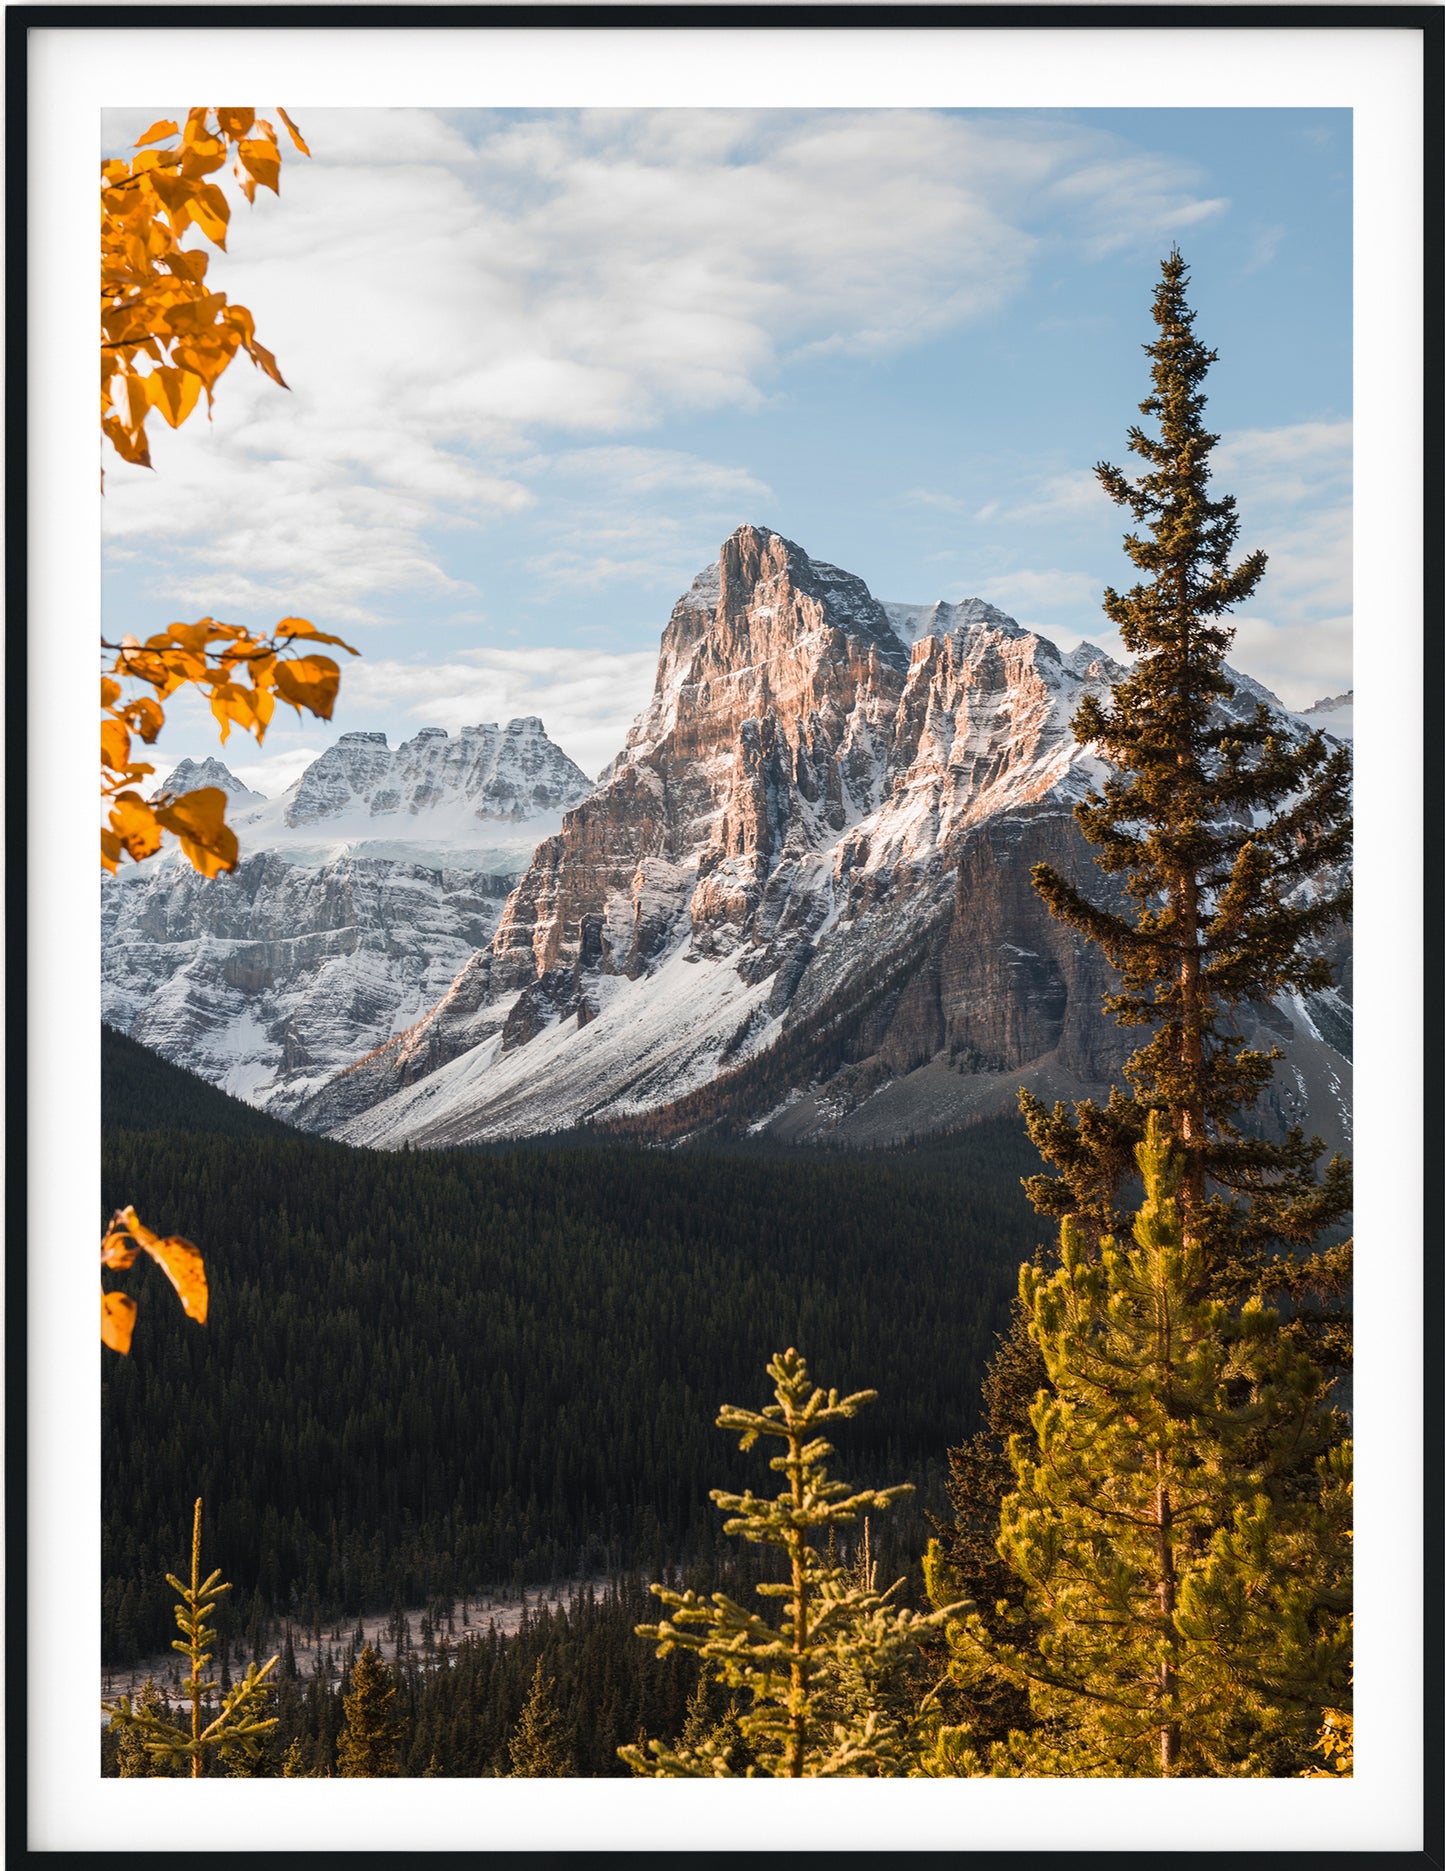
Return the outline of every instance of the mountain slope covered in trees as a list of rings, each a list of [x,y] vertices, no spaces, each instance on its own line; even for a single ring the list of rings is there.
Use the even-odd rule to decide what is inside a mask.
[[[412,1604],[486,1583],[574,1575],[710,1551],[719,1531],[708,1488],[747,1479],[712,1425],[719,1397],[752,1393],[760,1344],[804,1346],[833,1382],[878,1388],[880,1401],[849,1440],[859,1482],[931,1481],[947,1443],[973,1426],[981,1377],[1022,1259],[1038,1236],[1018,1180],[1035,1162],[1018,1126],[997,1119],[911,1153],[652,1152],[579,1146],[538,1151],[370,1153],[297,1134],[225,1135],[233,1100],[196,1101],[196,1129],[148,1128],[168,1066],[159,1060],[145,1079],[128,1052],[108,1077],[102,1191],[204,1244],[212,1304],[205,1328],[145,1298],[130,1357],[104,1361],[103,1629],[106,1658],[119,1662],[169,1641],[172,1570],[198,1493],[244,1619],[259,1601],[272,1611]],[[901,1558],[922,1549],[921,1514],[897,1516]],[[149,1276],[142,1265],[126,1281],[137,1293]]]

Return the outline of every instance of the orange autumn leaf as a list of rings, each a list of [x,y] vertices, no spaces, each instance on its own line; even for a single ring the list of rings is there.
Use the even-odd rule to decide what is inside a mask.
[[[274,635],[281,639],[305,638],[311,640],[336,645],[354,655],[360,653],[338,636],[322,632],[306,619],[285,617],[276,625]]]
[[[137,1308],[135,1302],[123,1293],[102,1291],[101,1339],[107,1347],[122,1355],[128,1355]]]
[[[160,1237],[140,1221],[133,1206],[127,1205],[114,1216],[145,1252],[163,1268],[179,1296],[185,1312],[200,1323],[205,1323],[208,1298],[203,1261],[198,1249],[182,1236]]]
[[[281,157],[275,142],[260,139],[247,139],[239,144],[238,153],[241,161],[256,183],[279,194],[279,184]]]
[[[275,671],[275,685],[283,699],[292,704],[299,714],[303,708],[322,719],[329,719],[340,682],[339,666],[331,659],[323,656],[310,656],[277,663]]]
[[[204,386],[201,378],[192,372],[173,367],[163,366],[151,372],[145,382],[150,403],[158,408],[170,427],[177,428],[191,413]]]
[[[159,1236],[140,1221],[132,1205],[116,1211],[101,1246],[101,1265],[115,1269],[129,1268],[142,1250],[160,1266],[178,1294],[185,1314],[204,1325],[208,1308],[208,1292],[203,1259],[195,1245],[181,1236]],[[129,1350],[137,1307],[134,1301],[123,1293],[102,1291],[102,1341],[114,1350],[125,1355]]]
[[[116,711],[117,718],[125,721],[145,744],[153,744],[164,724],[164,713],[158,702],[147,696],[139,696]]]
[[[289,388],[272,353],[257,341],[251,340],[246,347],[255,364],[269,377],[283,388]]]
[[[236,683],[216,683],[211,692],[211,709],[219,724],[222,745],[228,740],[232,722],[244,729],[256,727],[258,710],[256,704],[261,698],[257,691]]]
[[[152,808],[136,794],[132,792],[119,795],[112,803],[110,814],[111,830],[119,845],[133,860],[139,862],[155,854],[162,842],[162,829]]]
[[[177,836],[183,851],[197,871],[209,877],[234,869],[238,860],[239,850],[235,832],[224,822],[226,795],[222,789],[209,787],[194,790],[155,805],[154,812],[157,823]]]
[[[114,1230],[103,1238],[101,1250],[101,1262],[103,1266],[116,1270],[125,1270],[135,1263],[139,1249],[133,1244],[128,1231]]]
[[[172,120],[161,120],[154,124],[137,140],[136,147],[140,148],[152,143],[178,134],[178,125]]]
[[[278,106],[278,113],[290,136],[293,143],[299,152],[307,156],[311,153],[299,130],[285,110]]]
[[[233,140],[245,137],[256,120],[254,109],[246,107],[216,107],[216,113],[218,124],[223,134]]]
[[[123,769],[129,761],[130,734],[125,724],[112,715],[102,720],[100,735],[101,759],[103,765],[116,770]]]

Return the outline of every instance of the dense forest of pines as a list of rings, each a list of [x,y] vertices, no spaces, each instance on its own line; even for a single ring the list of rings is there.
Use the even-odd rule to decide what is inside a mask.
[[[720,1524],[708,1487],[757,1478],[712,1426],[719,1399],[755,1390],[761,1347],[798,1343],[831,1381],[878,1388],[880,1401],[850,1436],[849,1462],[860,1481],[921,1483],[913,1509],[895,1512],[889,1564],[922,1551],[924,1503],[938,1505],[944,1447],[976,1426],[980,1385],[1017,1273],[1040,1235],[1018,1180],[1035,1161],[1018,1124],[1000,1119],[913,1151],[861,1156],[671,1153],[596,1148],[387,1154],[355,1151],[292,1132],[105,1032],[103,1202],[123,1199],[205,1246],[212,1310],[204,1329],[186,1319],[144,1264],[126,1282],[142,1299],[131,1355],[104,1359],[103,1653],[111,1665],[165,1648],[174,1595],[163,1582],[184,1546],[194,1496],[205,1495],[210,1544],[235,1584],[234,1626],[276,1613],[332,1617],[459,1596],[483,1586],[652,1569],[713,1554]]]

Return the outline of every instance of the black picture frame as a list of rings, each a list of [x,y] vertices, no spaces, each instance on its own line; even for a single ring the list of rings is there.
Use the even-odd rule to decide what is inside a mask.
[[[8,355],[7,360],[7,911],[7,1467],[7,1843],[12,1860],[57,1849],[86,1855],[97,1847],[35,1842],[24,1713],[34,1697],[29,1641],[46,1582],[44,1562],[26,1546],[27,1516],[40,1496],[65,1484],[29,1457],[34,1255],[80,1253],[78,1244],[35,1240],[30,1167],[38,1149],[35,1059],[46,1047],[51,1010],[30,1000],[37,944],[46,941],[47,898],[30,887],[33,865],[51,830],[30,788],[37,717],[31,635],[42,624],[29,610],[43,568],[31,543],[39,490],[30,475],[26,439],[47,416],[31,380],[35,314],[32,193],[38,120],[32,81],[33,35],[392,31],[416,34],[438,29],[490,32],[711,31],[750,35],[824,31],[1076,34],[1202,31],[1236,35],[1246,52],[1251,34],[1398,33],[1419,38],[1425,107],[1421,158],[1425,440],[1418,492],[1426,521],[1421,574],[1425,619],[1420,674],[1424,830],[1421,850],[1424,972],[1417,988],[1406,982],[1424,1042],[1420,1090],[1423,1352],[1420,1368],[1421,1524],[1424,1538],[1420,1631],[1426,1683],[1419,1725],[1421,1803],[1418,1846],[1404,1855],[1445,1864],[1441,1795],[1445,1740],[1440,1688],[1442,1572],[1441,1449],[1445,1441],[1439,1337],[1445,1313],[1439,1217],[1445,1213],[1441,933],[1442,701],[1441,417],[1441,124],[1442,14],[1435,6],[836,6],[51,6],[10,6],[6,14]],[[633,1840],[637,1848],[702,1849],[725,1832],[673,1802],[662,1825]],[[190,1850],[197,1842],[180,1812],[161,1819],[149,1849]],[[891,1803],[896,1843],[907,1849],[941,1849],[932,1821],[914,1838],[904,1807]],[[1157,1848],[1144,1844],[1147,1856],[1190,1856],[1187,1830]],[[1070,1856],[1103,1856],[1084,1824]],[[617,1848],[622,1835],[610,1819],[598,1834],[603,1848]],[[1043,1860],[1057,1853],[1023,1845],[1010,1856]],[[1354,1844],[1348,1856],[1378,1855],[1369,1845]],[[218,1834],[201,1842],[201,1849],[225,1849]],[[831,1843],[848,1845],[846,1821]],[[1254,1852],[1242,1836],[1236,1852]]]

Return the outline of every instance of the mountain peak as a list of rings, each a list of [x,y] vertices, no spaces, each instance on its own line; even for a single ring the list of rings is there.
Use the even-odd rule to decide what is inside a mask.
[[[910,646],[932,636],[951,635],[962,629],[985,627],[1009,637],[1031,635],[1013,617],[982,598],[971,596],[954,603],[940,599],[928,605],[885,601],[882,607],[895,634],[903,644]]]
[[[1313,728],[1320,728],[1338,740],[1353,743],[1353,688],[1337,695],[1324,697],[1303,710],[1301,718]]]
[[[539,716],[512,718],[504,728],[493,722],[465,727],[454,737],[436,725],[423,728],[394,750],[383,732],[354,731],[344,734],[309,766],[289,792],[284,823],[292,828],[359,814],[369,822],[389,820],[409,825],[435,816],[439,809],[452,808],[476,820],[520,821],[560,813],[591,791],[591,780],[547,736]]]
[[[176,794],[206,788],[219,788],[235,801],[261,803],[265,796],[249,788],[235,776],[216,758],[209,756],[199,763],[189,758],[183,759],[150,797],[154,799],[163,793]]]

